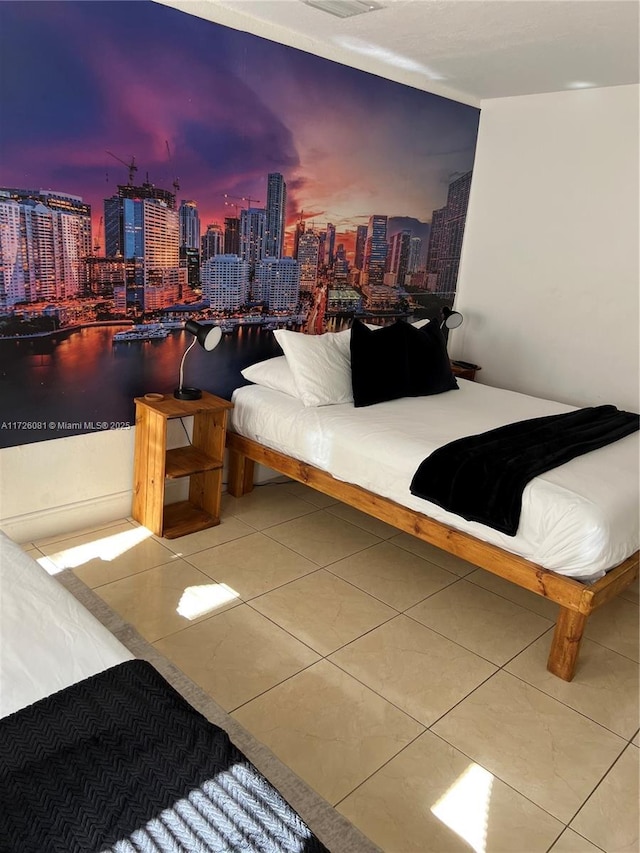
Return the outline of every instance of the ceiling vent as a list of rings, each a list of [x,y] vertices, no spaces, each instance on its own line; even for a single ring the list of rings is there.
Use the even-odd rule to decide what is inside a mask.
[[[305,4],[340,18],[346,18],[378,10],[384,8],[380,3],[372,2],[369,0],[302,0]]]

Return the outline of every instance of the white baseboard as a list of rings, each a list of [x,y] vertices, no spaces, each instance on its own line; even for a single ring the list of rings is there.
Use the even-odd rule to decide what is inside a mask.
[[[20,544],[59,535],[129,517],[131,513],[132,491],[128,490],[117,494],[100,497],[86,501],[47,509],[3,519],[1,525],[2,530],[12,539]]]
[[[0,528],[13,540],[21,544],[77,531],[86,528],[130,517],[132,502],[132,489],[113,494],[89,499],[85,501],[73,503],[0,519]],[[186,499],[188,495],[188,480],[184,478],[177,481],[168,481],[166,485],[166,502],[172,502]],[[256,464],[255,483],[263,483],[279,476],[277,472]],[[226,465],[224,478],[226,482]],[[226,491],[226,484],[222,489]]]

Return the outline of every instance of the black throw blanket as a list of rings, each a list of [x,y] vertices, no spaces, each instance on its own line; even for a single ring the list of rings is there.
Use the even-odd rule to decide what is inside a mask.
[[[524,488],[531,479],[578,456],[605,446],[638,430],[640,418],[637,414],[620,411],[610,404],[513,423],[481,434],[459,439],[437,449],[421,463],[414,476],[410,488],[412,493],[468,520],[482,523],[513,537],[517,532]]]
[[[0,720],[0,852],[5,853],[95,853],[112,850],[121,853],[231,853],[329,853],[282,797],[231,742],[226,733],[196,711],[145,661],[133,660],[121,664],[56,693]]]

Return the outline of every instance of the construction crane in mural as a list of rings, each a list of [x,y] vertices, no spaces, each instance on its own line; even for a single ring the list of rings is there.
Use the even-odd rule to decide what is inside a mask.
[[[260,200],[247,197],[239,197],[235,196],[225,193],[223,198],[234,199],[239,201],[243,201],[247,203],[248,208],[252,208],[252,203],[258,205],[261,203]]]
[[[175,194],[177,194],[180,188],[179,180],[176,176],[172,184]],[[165,140],[166,148],[169,161],[170,163],[172,160],[171,151],[168,140]]]
[[[129,171],[128,181],[128,185],[133,187],[135,172],[139,169],[135,163],[135,158],[133,155],[129,164],[111,152],[107,150],[106,153],[113,157],[113,158],[127,167]]]
[[[238,219],[239,215],[238,211],[240,210],[244,210],[246,208],[242,205],[238,205],[237,203],[229,202],[225,201],[224,203],[226,207],[227,206],[233,207],[235,210],[235,218]]]

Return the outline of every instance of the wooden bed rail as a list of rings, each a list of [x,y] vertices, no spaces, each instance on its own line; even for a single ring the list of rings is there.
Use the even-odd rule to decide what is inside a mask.
[[[548,671],[569,682],[574,676],[580,646],[588,616],[595,610],[631,584],[638,575],[639,551],[594,583],[589,585],[546,569],[525,559],[373,493],[352,484],[334,479],[330,474],[230,431],[226,436],[229,455],[228,493],[239,498],[253,489],[254,466],[256,462],[320,491],[422,540],[556,603],[560,607],[547,665]]]

